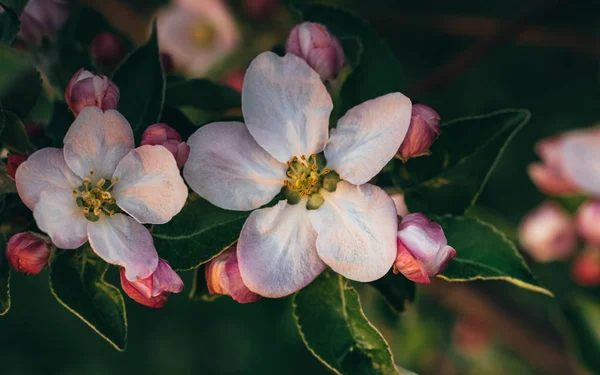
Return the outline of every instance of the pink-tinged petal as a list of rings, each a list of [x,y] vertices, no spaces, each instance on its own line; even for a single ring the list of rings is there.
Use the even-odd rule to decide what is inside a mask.
[[[364,184],[372,178],[393,158],[407,133],[410,122],[412,105],[410,99],[400,93],[393,93],[365,102],[351,109],[339,120],[336,128],[331,130],[330,138],[325,151],[328,168],[335,170],[341,178],[357,185]]]
[[[118,206],[141,223],[162,224],[167,222],[174,216],[182,210],[188,195],[188,189],[181,177],[173,155],[164,146],[156,146],[144,145],[129,152],[121,161],[114,172],[114,176],[119,178],[111,192]]]
[[[154,246],[152,236],[146,228],[132,218],[122,214],[115,214],[112,218],[102,214],[99,221],[95,222],[90,222],[87,229],[90,244],[97,255],[107,262],[113,264],[126,268],[126,276],[128,280],[133,281],[146,278],[153,274],[157,267],[158,263],[158,255]]]
[[[71,191],[63,188],[48,188],[40,194],[39,201],[35,206],[33,212],[36,223],[41,230],[49,235],[53,242],[58,248],[65,249],[75,249],[83,245],[87,240],[87,221],[84,216],[81,208],[77,206],[75,199],[71,194]]]
[[[397,214],[401,217],[407,216],[410,213],[405,202],[404,194],[398,194],[392,194],[391,197],[394,202],[396,208]]]
[[[183,174],[190,187],[201,196],[213,204],[222,208],[232,210],[249,210],[257,208],[269,202],[281,191],[286,175],[287,166],[277,161],[256,143],[243,123],[235,122],[222,122],[205,125],[194,133],[187,142],[190,147],[190,152],[188,160],[184,168]]]
[[[182,280],[178,274],[172,269],[168,262],[163,259],[159,259],[159,262],[156,270],[153,275],[153,281],[152,296],[155,297],[161,294],[166,293],[178,293],[183,290],[184,284]]]
[[[558,195],[563,195],[575,193],[578,189],[571,181],[556,173],[557,172],[544,163],[533,163],[529,165],[527,172],[530,178],[539,189],[546,194],[555,196]]]
[[[129,281],[126,276],[126,271],[123,267],[120,271],[121,284],[123,289],[130,298],[143,305],[154,308],[159,308],[163,307],[171,293],[178,293],[182,291],[183,287],[183,282],[177,273],[173,271],[167,262],[163,259],[159,259],[158,265],[154,273],[150,276],[146,278],[133,281]]]
[[[86,107],[79,114],[69,129],[64,139],[64,156],[67,163],[74,173],[83,178],[90,176],[90,170],[94,170],[93,180],[104,178],[109,181],[116,167],[123,157],[134,148],[134,139],[131,127],[125,118],[115,110],[103,111],[96,107]]]
[[[590,200],[581,205],[578,210],[576,216],[576,224],[577,230],[586,243],[592,247],[600,249],[600,201]]]
[[[310,211],[310,215],[313,226],[318,234],[316,243],[318,253],[322,260],[335,271],[352,280],[366,282],[375,280],[385,275],[392,266],[396,255],[397,214],[393,200],[379,187],[368,184],[356,186],[342,180],[337,186],[336,192],[331,193],[321,190],[325,201],[320,208]]]
[[[155,297],[151,297],[139,290],[147,286],[146,283],[151,283],[152,279],[152,275],[142,281],[132,282],[127,279],[125,268],[120,268],[120,280],[123,291],[132,299],[136,302],[142,305],[153,308],[162,308],[167,303],[170,293],[164,293]]]
[[[396,259],[394,263],[394,273],[402,272],[403,275],[410,280],[417,283],[422,283],[429,284],[430,281],[428,273],[420,262],[419,263],[402,242],[398,239],[398,251]]]
[[[591,130],[578,131],[565,135],[562,144],[562,152],[564,172],[569,179],[582,189],[596,196],[600,196],[600,129],[596,128]]]
[[[318,74],[308,66],[305,61],[292,54],[288,54],[282,58],[271,52],[265,52],[255,58],[246,72],[242,94],[242,109],[248,130],[261,147],[282,163],[288,161],[294,156],[309,155],[320,152],[324,149],[328,136],[329,117],[333,107],[332,101]]]
[[[245,284],[251,291],[266,297],[276,298],[288,295],[303,288],[316,278],[326,267],[317,254],[315,244],[317,235],[311,224],[305,202],[301,202],[293,206],[284,201],[280,201],[276,206],[254,211],[247,220],[242,229],[238,243],[237,252],[238,262],[241,276]]]
[[[29,156],[28,160],[22,163],[18,168],[15,175],[15,180],[18,193],[25,205],[32,210],[38,202],[42,191],[51,188],[59,188],[69,192],[81,184],[81,179],[73,173],[67,165],[64,158],[62,149],[52,148],[44,148]]]
[[[241,276],[236,252],[237,244],[224,251],[208,263],[205,268],[205,277],[210,294],[217,294],[230,295],[237,303],[251,303],[259,300],[261,296],[251,291],[245,284]]]

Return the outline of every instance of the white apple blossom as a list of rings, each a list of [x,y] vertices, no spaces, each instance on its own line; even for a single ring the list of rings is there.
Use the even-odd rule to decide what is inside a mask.
[[[349,279],[366,282],[380,278],[392,267],[396,254],[397,215],[393,200],[380,188],[367,183],[392,159],[407,133],[411,115],[411,101],[401,93],[392,93],[363,103],[349,110],[337,123],[337,127],[329,132],[329,117],[333,107],[332,100],[318,74],[309,67],[305,61],[291,54],[281,58],[268,51],[257,57],[247,70],[242,95],[242,109],[245,122],[224,122],[208,124],[194,133],[188,141],[191,151],[183,175],[193,190],[213,204],[228,210],[252,210],[267,204],[281,192],[288,196],[272,207],[258,209],[251,213],[242,229],[237,248],[239,267],[243,281],[251,291],[266,297],[280,297],[295,292],[308,284],[328,266]]]
[[[150,232],[141,224],[161,224],[167,222],[182,209],[188,194],[187,188],[180,174],[173,156],[165,147],[145,145],[134,149],[134,139],[132,130],[128,122],[119,112],[112,110],[103,111],[96,107],[86,107],[79,114],[64,138],[64,149],[44,148],[31,155],[28,160],[19,166],[16,173],[16,186],[21,199],[32,211],[38,227],[49,235],[56,246],[63,249],[76,249],[88,241],[96,254],[109,263],[125,267],[127,279],[132,281],[149,277],[157,269],[158,257]]]

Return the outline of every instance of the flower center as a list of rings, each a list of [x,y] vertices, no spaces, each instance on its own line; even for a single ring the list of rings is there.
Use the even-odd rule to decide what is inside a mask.
[[[90,177],[87,177],[82,180],[82,185],[71,192],[76,201],[77,205],[82,208],[82,212],[87,220],[94,222],[99,220],[101,214],[105,214],[112,217],[115,213],[115,210],[119,210],[114,198],[113,199],[110,191],[118,180],[118,177],[113,177],[111,184],[103,178],[98,180],[96,184],[92,184],[92,176],[95,174],[93,168],[90,172]]]
[[[337,183],[340,181],[339,176],[336,172],[325,167],[326,161],[323,155],[312,154],[308,159],[305,155],[300,156],[299,158],[295,156],[292,160],[287,162],[288,169],[287,172],[288,179],[283,181],[286,191],[286,197],[289,204],[298,204],[303,197],[308,196],[307,209],[317,209],[323,204],[324,200],[318,191],[322,188],[328,191],[335,191]]]
[[[198,47],[203,48],[211,47],[213,45],[216,38],[217,32],[214,26],[207,22],[202,22],[193,26],[191,30],[191,36],[193,41]]]

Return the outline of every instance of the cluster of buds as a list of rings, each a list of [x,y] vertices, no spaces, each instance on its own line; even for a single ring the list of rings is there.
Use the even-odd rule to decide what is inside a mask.
[[[6,249],[6,258],[14,270],[29,274],[39,274],[47,265],[52,252],[48,240],[40,235],[30,232],[23,232],[13,235],[9,240]]]
[[[118,87],[107,77],[103,75],[97,75],[81,68],[72,78],[66,88],[65,93],[65,98],[67,105],[76,117],[85,107],[94,106],[106,110],[117,108],[120,95]]]
[[[144,279],[140,279],[133,282],[129,281],[125,275],[125,269],[121,267],[120,274],[121,284],[122,288],[128,296],[138,303],[153,308],[162,308],[166,303],[171,293],[177,293],[181,292],[184,286],[183,282],[179,276],[164,259],[159,259],[158,265],[154,273],[150,276]]]

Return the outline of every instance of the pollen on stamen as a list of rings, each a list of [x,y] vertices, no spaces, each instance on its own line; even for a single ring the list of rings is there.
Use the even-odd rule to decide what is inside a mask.
[[[105,179],[100,179],[96,184],[96,185],[98,188],[102,188],[103,184],[104,185],[106,181]]]
[[[89,171],[90,175],[94,175],[95,172],[94,169],[90,169]]]
[[[114,176],[112,180],[114,181],[112,182],[118,182],[119,178],[116,176]]]
[[[84,212],[84,214],[90,213],[89,212],[89,207],[84,207],[82,211]]]
[[[287,173],[286,174],[291,177],[293,173],[291,171],[287,171]]]
[[[72,196],[75,197],[79,196],[78,195],[78,194],[77,190],[73,190],[72,192]]]
[[[110,204],[115,204],[116,201],[113,199],[109,199],[108,202]]]
[[[316,154],[312,154],[311,157],[312,159],[316,159]]]
[[[322,174],[326,174],[330,172],[330,169],[326,168],[324,170],[323,168]]]
[[[94,208],[93,212],[95,216],[99,216],[102,211],[99,207],[95,207],[97,208]]]
[[[111,194],[110,193],[105,191],[106,192],[102,192],[101,195],[102,199],[103,199],[107,200],[111,198]]]
[[[317,171],[318,169],[317,165],[313,164],[311,167],[311,168],[313,171]]]
[[[85,185],[87,188],[87,185],[91,184],[91,182],[92,182],[90,178],[86,177],[87,178],[83,178],[82,182],[84,186]]]

